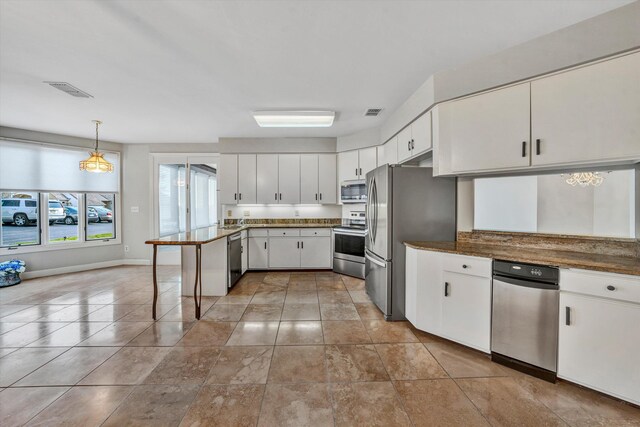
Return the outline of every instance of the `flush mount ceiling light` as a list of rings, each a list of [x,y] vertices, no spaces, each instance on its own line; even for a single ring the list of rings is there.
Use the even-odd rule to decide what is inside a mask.
[[[586,187],[590,185],[595,186],[601,185],[604,180],[604,176],[603,176],[598,172],[579,172],[575,173],[571,173],[566,177],[565,182],[570,185],[574,186],[578,185],[582,187]],[[564,175],[561,176],[565,177]]]
[[[257,111],[252,114],[260,127],[331,127],[335,117],[335,112],[331,111]]]
[[[98,127],[103,122],[96,120],[92,120],[96,125],[96,136],[95,147],[94,151],[89,153],[90,157],[86,160],[80,161],[79,167],[81,171],[82,170],[89,172],[96,173],[113,172],[113,166],[111,163],[104,159],[104,154],[98,151]]]

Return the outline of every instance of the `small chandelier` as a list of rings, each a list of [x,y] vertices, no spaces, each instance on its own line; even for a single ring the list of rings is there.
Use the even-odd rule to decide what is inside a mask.
[[[96,125],[96,138],[95,147],[94,151],[89,153],[90,157],[86,160],[80,161],[79,166],[80,170],[95,173],[113,172],[113,166],[111,163],[104,159],[104,154],[98,151],[98,127],[103,122],[96,120],[92,120]]]
[[[598,186],[602,184],[604,180],[604,176],[603,176],[598,172],[578,172],[569,174],[565,181],[568,184],[574,186],[578,185],[582,187],[586,187],[590,185],[594,186]]]

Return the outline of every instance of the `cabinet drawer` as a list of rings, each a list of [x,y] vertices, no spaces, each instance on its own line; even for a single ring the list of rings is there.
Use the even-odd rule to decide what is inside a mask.
[[[272,229],[269,229],[269,236],[300,236],[300,229],[288,228],[276,228]]]
[[[444,254],[442,259],[443,265],[443,270],[470,275],[489,278],[492,276],[492,260],[488,258],[484,258],[451,254]]]
[[[561,269],[560,274],[560,290],[565,291],[613,299],[637,303],[640,303],[640,277],[608,273],[580,270]]]
[[[266,229],[248,229],[249,237],[267,237],[268,235],[268,230]]]
[[[300,232],[300,236],[307,237],[325,236],[330,236],[331,234],[331,229],[327,228],[311,228],[307,229],[301,229]]]

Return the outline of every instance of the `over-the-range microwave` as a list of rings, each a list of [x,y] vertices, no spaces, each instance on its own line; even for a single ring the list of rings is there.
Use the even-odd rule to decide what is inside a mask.
[[[366,203],[367,199],[366,185],[365,180],[350,180],[348,181],[342,181],[340,188],[340,201],[343,203]]]

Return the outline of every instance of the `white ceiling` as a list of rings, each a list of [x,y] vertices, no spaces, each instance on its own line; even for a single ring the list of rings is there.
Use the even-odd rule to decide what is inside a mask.
[[[220,137],[341,136],[378,125],[434,72],[452,68],[627,4],[629,0],[481,1],[221,1],[1,0],[0,5],[0,125],[86,137],[94,135],[92,119],[102,119],[101,138],[122,142],[215,142]],[[259,129],[250,112],[268,109],[329,109],[338,112],[333,128],[315,129]],[[74,98],[41,82],[66,81],[95,96],[91,99]],[[368,107],[384,107],[384,114],[376,119],[362,116]]]

